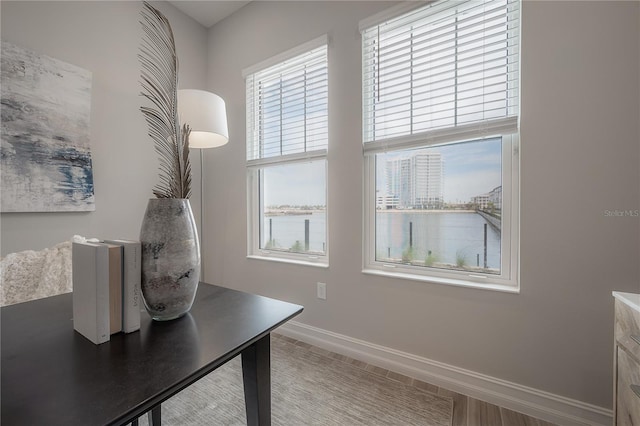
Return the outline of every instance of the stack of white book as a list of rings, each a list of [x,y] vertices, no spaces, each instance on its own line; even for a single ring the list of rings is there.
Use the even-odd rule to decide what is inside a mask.
[[[109,341],[112,334],[121,332],[130,333],[140,329],[141,296],[140,292],[141,270],[141,242],[126,240],[105,240],[101,242],[74,242],[72,250],[73,308],[73,328],[96,345]]]

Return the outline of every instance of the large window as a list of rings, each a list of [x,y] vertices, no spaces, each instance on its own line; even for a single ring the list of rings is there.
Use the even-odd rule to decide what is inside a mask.
[[[262,258],[327,265],[326,160],[328,140],[328,105],[327,38],[322,37],[244,71],[247,93],[247,151],[249,227],[249,255]]]
[[[365,160],[365,271],[423,280],[509,290],[517,289],[518,241],[518,163],[519,65],[519,2],[515,0],[457,1],[440,0],[407,12],[391,12],[391,16],[376,17],[361,24],[363,45],[363,137]]]

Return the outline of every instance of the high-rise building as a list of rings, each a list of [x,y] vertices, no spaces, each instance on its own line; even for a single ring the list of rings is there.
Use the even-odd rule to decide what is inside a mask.
[[[387,197],[393,197],[397,202],[396,206],[400,208],[441,208],[443,204],[444,170],[444,162],[440,153],[422,150],[413,152],[407,156],[386,161],[385,173]]]
[[[413,171],[412,188],[413,186],[412,202],[413,206],[419,208],[441,208],[443,203],[443,162],[441,154],[437,152],[422,152],[418,151],[412,158]]]

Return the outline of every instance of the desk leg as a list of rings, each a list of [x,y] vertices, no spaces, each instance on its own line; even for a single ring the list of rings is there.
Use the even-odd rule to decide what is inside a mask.
[[[270,366],[270,335],[268,334],[241,352],[247,422],[248,426],[271,426],[271,397]]]
[[[161,406],[159,403],[158,405],[148,412],[148,419],[149,425],[154,426],[161,426]]]

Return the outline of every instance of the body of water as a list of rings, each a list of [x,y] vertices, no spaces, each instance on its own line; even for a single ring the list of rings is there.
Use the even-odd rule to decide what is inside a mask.
[[[262,231],[262,242],[261,247],[264,248],[270,243],[269,248],[274,249],[291,250],[297,243],[302,249],[294,251],[305,252],[305,221],[309,220],[309,252],[324,254],[326,245],[326,215],[324,211],[320,211],[312,214],[288,215],[265,216]]]
[[[435,263],[450,264],[455,265],[463,260],[465,266],[484,267],[484,224],[488,222],[477,213],[441,211],[430,212],[410,211],[376,211],[376,261],[400,262],[412,242],[412,260],[422,262],[428,258]],[[299,251],[305,252],[305,221],[309,220],[309,252],[324,253],[326,245],[326,213],[321,211],[303,215],[282,215],[265,217],[262,231],[262,247],[289,250],[297,244]],[[500,233],[488,224],[487,229],[487,268],[500,270]]]
[[[377,211],[376,216],[376,260],[383,261],[397,261],[410,246],[410,228],[412,228],[412,251],[413,259],[417,261],[425,261],[431,251],[431,259],[435,262],[455,265],[459,260],[463,260],[466,266],[484,266],[484,226],[487,222],[482,216],[473,212],[419,212]],[[500,233],[488,224],[487,229],[487,268],[500,269]]]

